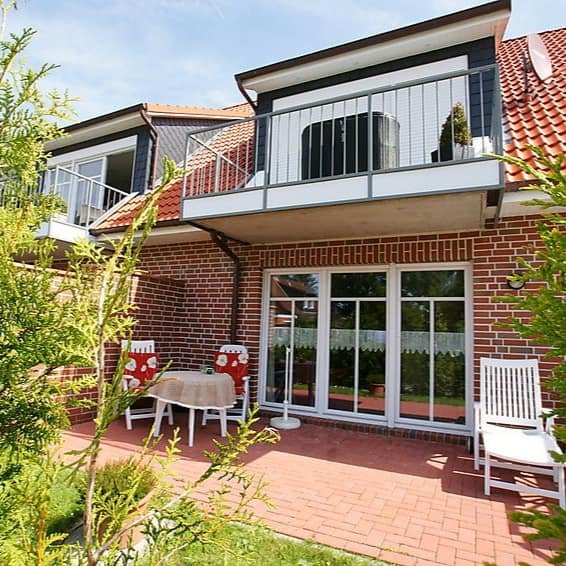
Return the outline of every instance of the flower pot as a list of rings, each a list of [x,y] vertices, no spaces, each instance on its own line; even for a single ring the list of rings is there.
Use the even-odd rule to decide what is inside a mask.
[[[431,159],[432,163],[456,160],[463,160],[471,158],[474,156],[474,150],[473,146],[467,145],[455,144],[454,147],[450,144],[441,144],[438,149],[431,152]]]
[[[370,385],[370,390],[373,395],[378,396],[384,396],[385,389],[385,385],[383,384],[373,383],[371,384]]]

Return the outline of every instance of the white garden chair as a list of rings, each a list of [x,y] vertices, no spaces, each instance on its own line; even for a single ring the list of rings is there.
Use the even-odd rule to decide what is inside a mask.
[[[122,340],[121,345],[122,352],[141,354],[148,354],[155,353],[155,344],[154,340]],[[156,412],[155,408],[156,404],[153,400],[152,407],[146,407],[134,408],[128,407],[124,412],[127,430],[132,430],[132,421],[138,419],[155,418]],[[134,386],[132,376],[124,374],[122,380],[122,389],[126,391]],[[168,418],[169,425],[174,425],[172,406],[168,403],[164,411]]]
[[[248,416],[249,400],[248,352],[246,347],[242,345],[230,344],[222,346],[215,356],[215,372],[229,373],[234,382],[236,397],[236,401],[241,404],[231,409],[227,409],[226,418],[228,420],[245,422]],[[213,411],[205,409],[203,412],[202,424],[204,427],[209,419],[220,419],[220,415],[218,411]]]
[[[480,358],[480,402],[475,404],[474,453],[475,470],[479,470],[481,464],[484,464],[484,493],[490,495],[491,486],[558,499],[561,507],[566,509],[566,501],[564,487],[564,465],[554,461],[549,452],[551,450],[562,453],[552,433],[552,418],[545,419],[541,401],[540,382],[537,360],[511,360]],[[544,489],[534,486],[496,480],[491,477],[492,466],[540,474],[552,475],[557,485],[557,490]],[[484,458],[480,458],[480,442],[483,443]]]

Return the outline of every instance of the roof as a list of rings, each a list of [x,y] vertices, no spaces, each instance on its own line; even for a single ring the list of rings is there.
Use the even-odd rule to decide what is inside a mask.
[[[169,105],[150,103],[145,103],[146,111],[151,115],[155,115],[177,117],[181,116],[185,117],[213,119],[242,118],[248,116],[249,112],[241,104],[235,106],[219,109],[214,109],[189,106]]]
[[[258,93],[276,90],[290,85],[308,81],[413,55],[487,37],[495,37],[496,43],[501,40],[511,11],[511,0],[497,0],[478,6],[336,46],[253,69],[234,75],[239,86],[254,90]]]
[[[561,153],[566,153],[566,28],[543,32],[539,34],[546,46],[553,69],[553,75],[544,81],[540,81],[534,72],[528,72],[529,93],[525,93],[525,82],[523,56],[527,51],[527,36],[506,40],[500,44],[497,56],[500,72],[502,100],[505,128],[505,154],[522,159],[534,165],[533,154],[526,148],[527,144],[543,147],[547,156],[554,157]],[[529,180],[527,174],[521,169],[513,165],[506,164],[506,183],[523,183]]]
[[[72,124],[64,128],[64,131],[70,132],[90,126],[99,123],[112,120],[129,114],[138,113],[144,110],[151,115],[158,115],[162,117],[177,117],[217,119],[221,120],[242,118],[247,115],[241,105],[237,105],[220,109],[215,109],[191,106],[158,104],[154,103],[145,102],[130,106],[80,122]]]
[[[533,72],[529,74],[529,95],[525,94],[523,55],[526,51],[526,36],[504,41],[500,45],[497,57],[500,68],[500,74],[503,111],[507,137],[505,148],[507,154],[533,163],[533,154],[526,149],[526,144],[544,147],[547,155],[553,157],[566,152],[566,27],[539,34],[547,47],[554,71],[552,77],[541,83]],[[232,160],[242,159],[245,154],[240,150],[243,145],[248,146],[254,135],[253,122],[244,122],[222,129],[220,134],[208,143],[215,149],[220,150],[226,155],[233,151]],[[182,199],[182,179],[177,179],[164,193],[159,201],[158,222],[163,225],[179,222]],[[96,232],[118,231],[129,223],[146,197],[138,196],[125,204],[121,209],[97,227]],[[211,178],[212,156],[210,152],[195,153],[188,165],[194,176],[204,179]],[[506,165],[506,184],[525,183],[529,180],[522,170],[514,166]],[[246,103],[230,109],[251,116],[251,109]]]

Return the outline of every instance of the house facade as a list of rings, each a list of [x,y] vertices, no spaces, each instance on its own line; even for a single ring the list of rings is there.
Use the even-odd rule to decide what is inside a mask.
[[[154,338],[158,349],[179,369],[194,369],[209,362],[219,345],[237,341],[250,350],[252,395],[263,411],[280,412],[287,393],[292,413],[304,419],[390,433],[465,440],[471,433],[480,357],[539,357],[544,375],[551,366],[542,347],[521,339],[498,324],[514,313],[509,304],[495,302],[493,297],[525,291],[509,289],[508,278],[518,271],[517,255],[531,260],[537,245],[537,210],[521,204],[527,197],[515,190],[529,181],[518,168],[506,167],[490,154],[505,152],[530,159],[523,146],[527,140],[554,155],[566,151],[564,124],[566,86],[563,71],[543,81],[522,67],[527,38],[502,41],[511,8],[508,0],[499,0],[479,7],[235,75],[243,93],[256,92],[238,111],[250,113],[248,118],[194,130],[188,134],[184,164],[188,172],[161,195],[158,222],[143,251],[142,274],[133,282],[132,297],[139,305],[136,338]],[[94,237],[120,234],[144,198],[131,198],[89,230]],[[566,30],[540,34],[554,69],[564,68]]]

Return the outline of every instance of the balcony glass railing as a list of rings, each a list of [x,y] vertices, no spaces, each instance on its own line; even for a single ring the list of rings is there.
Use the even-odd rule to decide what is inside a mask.
[[[94,223],[130,194],[83,175],[62,167],[56,167],[45,172],[43,177],[42,188],[44,192],[57,194],[67,205],[67,209],[60,219],[66,223],[87,228],[91,227]]]
[[[478,158],[487,152],[500,152],[502,144],[499,83],[495,65],[441,75],[286,109],[191,133],[187,138],[184,187],[185,197],[235,190],[301,183],[415,167],[424,167]]]

